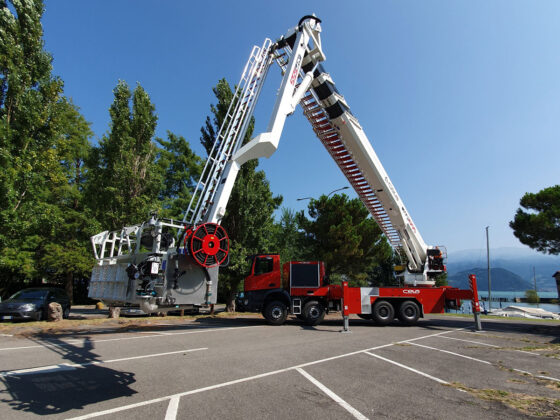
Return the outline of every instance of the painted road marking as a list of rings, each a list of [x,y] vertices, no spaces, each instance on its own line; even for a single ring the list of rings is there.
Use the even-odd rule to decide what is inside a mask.
[[[108,360],[100,361],[95,361],[79,364],[72,364],[66,363],[55,365],[9,371],[0,373],[0,377],[15,376],[19,376],[32,374],[47,373],[58,371],[73,370],[77,368],[110,363],[132,360],[176,354],[181,353],[195,352],[196,351],[206,350],[209,348],[198,348],[196,349],[189,349],[163,353],[153,354]]]
[[[379,346],[322,359],[282,369],[271,371],[256,375],[196,389],[140,402],[96,412],[72,418],[68,420],[83,420],[111,414],[156,403],[182,397],[228,386],[253,380],[264,378],[270,376],[313,365],[320,363],[371,351],[392,346],[397,343],[391,343]],[[416,338],[410,340],[416,340],[454,332],[462,329],[457,329],[449,330]]]
[[[545,379],[553,381],[560,382],[560,379],[555,378],[546,376],[538,375],[535,376],[538,378]]]
[[[535,356],[539,356],[541,354],[529,352],[528,351],[518,350],[516,349],[515,351],[523,353],[528,354]]]
[[[368,418],[366,417],[353,407],[332,391],[301,368],[296,368],[297,371],[316,386],[339,405],[350,413],[354,417],[359,420],[368,420]]]
[[[175,420],[177,416],[178,409],[180,397],[179,396],[175,396],[170,399],[168,407],[166,413],[165,420]]]
[[[364,353],[382,360],[395,365],[413,372],[428,378],[437,382],[441,384],[448,385],[449,383],[443,380],[413,368],[392,360],[386,358],[370,352],[366,351]]]
[[[78,339],[74,340],[70,340],[62,343],[51,344],[47,341],[41,345],[24,346],[5,348],[0,348],[0,351],[15,350],[20,350],[34,348],[54,348],[70,346],[77,344],[83,343],[86,339]],[[264,325],[258,325],[254,326],[232,327],[215,328],[194,330],[174,333],[168,333],[164,335],[181,335],[202,333],[220,331],[264,327]],[[120,338],[104,339],[94,340],[88,339],[87,342],[95,343],[117,341],[128,340],[143,339],[157,337],[159,335],[144,335],[142,336],[124,337]]]
[[[464,355],[446,350],[441,349],[429,346],[419,344],[415,343],[409,343],[410,344],[416,346],[425,348],[442,352],[450,354],[456,356],[468,359],[482,363],[491,365],[491,363],[487,361]],[[405,343],[408,343],[406,340]]]
[[[540,356],[540,354],[521,350],[513,349],[513,351],[515,351],[532,355],[536,356]],[[482,335],[478,333],[481,333],[486,331],[475,332],[463,331],[466,333],[478,335]],[[500,346],[496,346],[488,344],[480,343],[479,344],[500,348]],[[450,337],[444,337],[447,338],[453,339]],[[461,339],[457,339],[455,340],[459,340]],[[467,341],[469,340],[465,340],[463,341]]]
[[[481,342],[477,341],[461,339],[456,338],[452,337],[444,336],[438,336],[441,338],[466,342],[477,344],[490,347],[499,348],[501,347],[496,345]]]

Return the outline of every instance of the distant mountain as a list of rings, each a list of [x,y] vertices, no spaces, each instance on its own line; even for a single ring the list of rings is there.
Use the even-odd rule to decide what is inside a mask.
[[[501,268],[491,268],[491,287],[493,291],[523,291],[533,289],[533,284],[530,282],[525,280],[518,275],[508,270]],[[468,274],[475,274],[477,278],[478,291],[488,291],[488,283],[487,268],[474,268],[467,270],[448,275],[448,281],[449,285],[463,289],[469,289]]]
[[[506,291],[523,291],[533,288],[533,266],[535,268],[538,291],[557,291],[556,284],[552,276],[555,272],[560,270],[560,257],[542,254],[536,252],[528,248],[490,248],[490,260],[492,271],[492,289]],[[480,278],[476,272],[479,286],[485,283],[485,291],[487,287],[487,278],[486,269],[487,265],[486,250],[466,250],[453,252],[448,255],[447,264],[449,278],[458,279],[456,275],[462,275],[467,271],[479,270],[484,279]],[[499,287],[509,287],[502,289],[498,289],[494,282],[494,269],[503,269],[518,277],[526,283],[530,284],[530,287],[519,285],[520,289],[513,289],[504,283]],[[514,284],[518,284],[514,278],[497,273],[498,277],[508,278]]]

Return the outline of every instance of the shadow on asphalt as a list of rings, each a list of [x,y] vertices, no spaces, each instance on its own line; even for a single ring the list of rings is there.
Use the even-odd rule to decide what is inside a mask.
[[[82,409],[88,405],[126,396],[130,396],[137,393],[129,387],[135,381],[133,373],[119,371],[91,363],[100,362],[99,356],[94,351],[94,342],[86,336],[82,345],[73,345],[55,338],[48,341],[48,349],[60,355],[65,359],[67,364],[91,365],[72,367],[62,365],[50,372],[4,376],[0,379],[7,389],[0,392],[0,401],[15,410],[41,415],[51,415],[77,409]],[[33,340],[41,344],[47,344],[43,341]]]

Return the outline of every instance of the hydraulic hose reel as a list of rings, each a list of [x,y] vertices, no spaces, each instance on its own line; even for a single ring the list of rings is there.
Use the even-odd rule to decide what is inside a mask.
[[[221,265],[227,260],[229,249],[229,238],[224,228],[220,225],[213,223],[205,223],[195,227],[187,229],[184,236],[184,246],[188,251],[192,258],[201,266],[207,268]]]

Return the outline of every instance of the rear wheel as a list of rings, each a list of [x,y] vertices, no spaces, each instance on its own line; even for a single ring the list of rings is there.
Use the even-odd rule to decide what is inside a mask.
[[[416,323],[420,315],[420,311],[419,307],[415,302],[411,301],[405,301],[400,305],[398,313],[398,317],[400,321],[404,324],[408,325],[412,325]]]
[[[383,326],[388,324],[392,322],[394,318],[395,314],[394,308],[390,302],[384,300],[380,300],[375,303],[373,307],[372,316],[373,320],[378,324]]]
[[[268,303],[263,312],[265,319],[272,325],[282,325],[285,321],[287,317],[287,308],[285,304],[279,301],[273,301]]]
[[[307,325],[314,326],[320,324],[323,320],[325,316],[325,309],[323,305],[317,301],[313,300],[308,302],[304,305],[303,314],[304,320]]]

